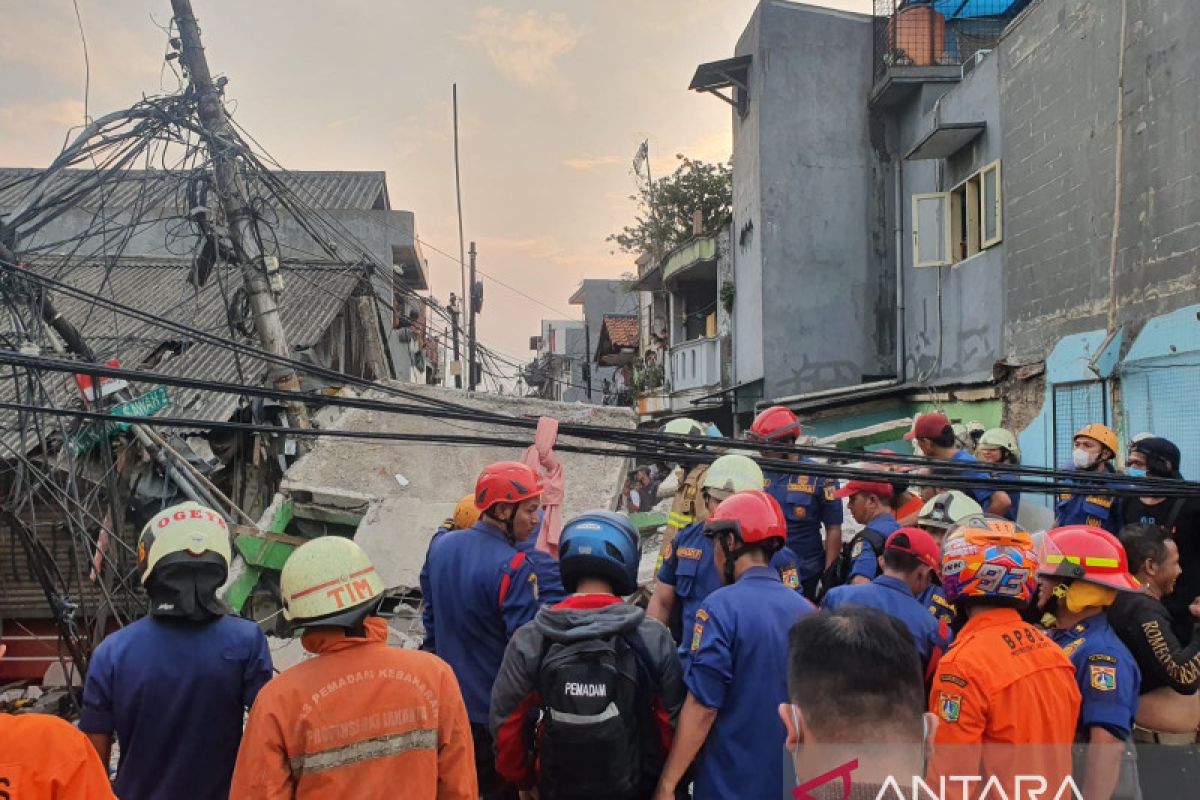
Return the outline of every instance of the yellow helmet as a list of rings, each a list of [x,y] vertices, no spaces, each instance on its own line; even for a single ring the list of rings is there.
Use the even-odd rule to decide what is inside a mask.
[[[459,530],[472,527],[478,520],[481,516],[481,512],[475,504],[475,497],[473,492],[462,497],[456,506],[452,515],[453,528]]]
[[[309,541],[295,550],[284,564],[280,577],[280,591],[283,601],[283,615],[285,619],[303,624],[351,627],[360,623],[384,592],[383,582],[366,553],[358,544],[345,537],[330,535]]]
[[[1114,454],[1114,457],[1118,453],[1119,447],[1116,434],[1108,427],[1102,424],[1096,423],[1087,424],[1077,432],[1073,438],[1084,437],[1089,438],[1097,442]]]
[[[146,583],[148,578],[161,563],[186,562],[194,560],[219,561],[227,571],[232,555],[229,531],[222,514],[193,501],[188,501],[162,510],[144,526],[139,537],[137,555],[142,584]]]
[[[708,468],[705,475],[702,488],[708,490],[710,494],[720,500],[738,492],[764,489],[764,476],[761,469],[754,460],[744,455],[736,454],[727,454],[716,459]]]

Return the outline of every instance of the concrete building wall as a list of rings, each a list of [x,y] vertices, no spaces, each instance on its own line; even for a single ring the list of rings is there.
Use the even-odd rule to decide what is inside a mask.
[[[949,159],[903,161],[901,205],[903,232],[900,243],[904,282],[905,379],[923,382],[991,377],[993,364],[1001,358],[1004,321],[1004,265],[1006,240],[950,267],[914,269],[912,195],[950,190],[1002,155],[998,60],[994,54],[985,58],[958,84],[927,84],[891,118],[898,156],[902,157],[940,123],[985,122],[985,132]]]
[[[637,314],[638,296],[636,292],[628,291],[626,283],[620,280],[594,279],[585,279],[578,291],[582,300],[582,307],[589,338],[585,343],[591,351],[585,351],[586,358],[590,363],[599,342],[604,316],[608,314]],[[597,365],[592,363],[592,391],[588,402],[601,405],[604,400],[603,384],[606,379],[611,385],[617,368]]]
[[[1005,226],[1008,254],[1004,288],[1007,302],[1006,353],[1015,360],[1040,360],[1063,336],[1106,327],[1110,311],[1109,272],[1116,174],[1122,182],[1115,290],[1116,323],[1135,323],[1193,302],[1200,284],[1196,262],[1200,249],[1200,161],[1196,157],[1200,123],[1200,93],[1195,88],[1200,69],[1200,18],[1191,0],[1128,0],[1124,61],[1124,138],[1118,174],[1116,154],[1122,3],[1081,0],[1043,0],[1035,4],[1003,40],[999,49],[1004,151]]]
[[[760,154],[762,105],[757,100],[764,92],[764,60],[759,54],[764,5],[760,5],[753,14],[735,49],[735,56],[752,55],[748,78],[750,98],[745,117],[733,109],[733,216],[731,242],[733,272],[736,288],[733,318],[733,370],[735,383],[747,383],[762,379],[764,374],[763,341],[763,285],[762,238],[763,234],[761,168]]]
[[[892,354],[888,332],[894,327],[889,274],[883,271],[886,244],[879,243],[884,227],[879,199],[887,187],[872,143],[870,118],[866,102],[871,85],[870,63],[873,37],[870,17],[773,0],[759,6],[754,70],[759,90],[751,93],[751,114],[757,114],[759,218],[754,219],[754,236],[761,251],[764,396],[770,398],[861,383],[864,375],[890,374]]]

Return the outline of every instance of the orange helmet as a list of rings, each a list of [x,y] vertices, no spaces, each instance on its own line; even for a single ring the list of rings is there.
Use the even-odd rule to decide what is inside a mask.
[[[544,492],[540,476],[534,469],[520,462],[507,461],[493,464],[485,468],[478,477],[474,492],[475,504],[481,513],[487,511],[497,504],[506,503],[516,504],[528,499],[540,496]]]
[[[1110,533],[1100,528],[1083,525],[1071,525],[1050,530],[1043,538],[1038,575],[1084,581],[1119,591],[1141,591],[1142,586],[1129,572],[1126,552],[1118,539]]]
[[[455,508],[451,518],[455,529],[460,530],[472,527],[478,520],[481,515],[480,509],[476,506],[474,494],[468,494],[461,498]]]
[[[955,537],[946,544],[942,559],[941,581],[947,598],[952,603],[964,599],[983,599],[1017,605],[1026,605],[1035,597],[1037,564],[1031,535],[1008,520],[973,517],[954,530]]]
[[[1108,427],[1102,424],[1096,423],[1092,423],[1085,426],[1076,432],[1073,438],[1084,437],[1094,440],[1106,448],[1115,455],[1118,451],[1118,440],[1116,434]]]
[[[786,537],[786,523],[781,507],[774,497],[761,490],[756,489],[738,492],[723,500],[708,517],[704,527],[705,535],[711,537],[723,532],[732,532],[745,544],[768,545],[772,542],[781,547]]]
[[[801,433],[801,425],[796,415],[789,409],[783,406],[772,406],[759,413],[755,418],[747,434],[747,438],[754,441],[778,441],[790,438],[798,438]]]

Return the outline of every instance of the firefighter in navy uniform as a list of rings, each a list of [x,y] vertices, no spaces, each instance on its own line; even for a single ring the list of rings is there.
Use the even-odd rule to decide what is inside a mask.
[[[673,619],[681,621],[681,631],[690,633],[693,629],[696,612],[707,597],[722,586],[721,578],[716,569],[713,542],[704,534],[704,523],[694,523],[680,532],[670,553],[657,573],[657,586],[647,610],[647,615],[666,624]],[[753,460],[743,455],[729,454],[716,459],[706,472],[702,495],[709,513],[724,499],[737,492],[761,488],[764,474]],[[788,587],[800,592],[799,558],[785,545],[772,555],[770,564]],[[689,640],[678,631],[673,633],[680,644],[680,659],[686,663],[689,654]]]
[[[1118,533],[1122,522],[1122,510],[1119,498],[1098,494],[1088,494],[1086,488],[1083,493],[1060,493],[1055,508],[1055,525],[1059,527],[1071,525],[1085,525],[1106,530],[1114,534]],[[1118,448],[1117,436],[1109,427],[1093,422],[1079,430],[1073,438],[1072,460],[1074,469],[1081,473],[1090,473],[1098,475],[1115,474],[1113,464]]]
[[[1105,530],[1087,526],[1068,526],[1050,530],[1043,538],[1038,570],[1038,603],[1051,627],[1050,635],[1071,660],[1082,699],[1075,742],[1088,745],[1080,786],[1084,797],[1100,800],[1137,797],[1137,777],[1132,767],[1122,775],[1122,756],[1126,751],[1137,712],[1141,672],[1130,651],[1109,624],[1107,611],[1120,592],[1139,593],[1142,587],[1128,572],[1127,556],[1119,541]]]
[[[975,500],[961,491],[953,490],[939,493],[926,502],[918,514],[917,526],[931,535],[942,551],[950,537],[950,532],[969,520],[981,521],[984,516],[981,508]],[[962,625],[956,613],[955,605],[948,600],[943,587],[939,582],[932,584],[917,598],[939,622],[944,622],[956,631]],[[976,523],[975,528],[987,527]]]
[[[842,503],[834,495],[837,489],[836,481],[803,474],[791,474],[765,470],[764,490],[775,498],[783,510],[787,526],[787,546],[798,556],[800,581],[805,596],[814,601],[822,574],[837,562],[841,551],[843,514]],[[802,433],[800,422],[791,410],[783,406],[774,406],[758,413],[745,437],[752,441],[779,444],[794,444]],[[794,462],[812,461],[795,452],[783,457]],[[781,453],[767,451],[765,457],[780,459]]]

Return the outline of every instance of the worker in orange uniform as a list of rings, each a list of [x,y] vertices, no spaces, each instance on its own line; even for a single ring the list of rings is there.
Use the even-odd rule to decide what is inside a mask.
[[[944,549],[941,578],[948,599],[967,620],[954,645],[941,660],[931,690],[929,710],[939,717],[930,777],[971,776],[998,780],[1005,796],[1014,797],[1016,776],[1040,776],[1046,780],[1051,797],[1071,775],[1071,753],[1081,701],[1073,666],[1061,649],[1043,632],[1022,620],[1021,613],[1035,599],[1037,566],[1031,536],[1009,521],[990,518],[968,521]],[[955,783],[955,787],[976,797],[984,785],[968,787]]]
[[[86,735],[60,717],[44,714],[0,714],[0,800],[113,800],[114,796],[110,786],[106,770]],[[5,646],[0,644],[0,659],[4,656]]]
[[[302,646],[316,656],[288,670],[263,687],[251,711],[234,770],[231,800],[280,800],[284,798],[378,797],[474,800],[478,795],[472,739],[464,702],[453,672],[446,663],[429,653],[387,646],[388,625],[377,614],[384,592],[383,583],[365,552],[349,538],[327,535],[300,546],[285,563],[280,578],[284,617],[303,629]]]

